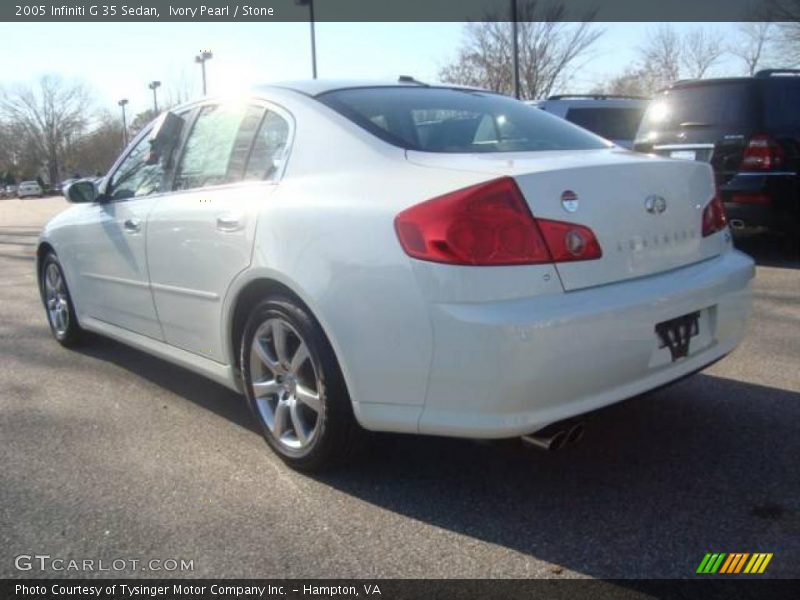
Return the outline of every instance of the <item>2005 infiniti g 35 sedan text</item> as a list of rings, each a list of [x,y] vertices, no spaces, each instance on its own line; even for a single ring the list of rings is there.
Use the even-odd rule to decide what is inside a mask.
[[[525,437],[563,443],[562,424],[579,415],[661,386],[705,367],[730,352],[742,340],[751,299],[752,260],[734,250],[709,165],[627,152],[569,123],[501,95],[474,89],[428,86],[403,80],[387,85],[316,81],[265,87],[240,99],[204,99],[163,114],[135,138],[100,185],[81,180],[66,191],[73,206],[46,225],[37,251],[40,289],[54,336],[66,347],[78,341],[84,329],[105,335],[188,368],[245,394],[269,445],[287,464],[304,469],[320,468],[348,454],[363,429],[480,438]]]

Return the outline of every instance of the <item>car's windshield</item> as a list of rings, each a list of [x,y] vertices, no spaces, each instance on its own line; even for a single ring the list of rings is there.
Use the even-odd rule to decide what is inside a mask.
[[[558,118],[516,100],[494,93],[458,89],[390,86],[386,87],[346,89],[329,92],[318,96],[319,100],[384,141],[406,149],[432,152],[461,153],[599,149],[607,147],[607,143],[595,136]]]

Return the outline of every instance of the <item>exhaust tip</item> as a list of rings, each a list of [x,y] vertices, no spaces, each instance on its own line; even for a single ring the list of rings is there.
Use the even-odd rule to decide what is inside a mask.
[[[567,438],[567,433],[561,429],[550,435],[532,434],[520,437],[524,444],[548,451],[554,451],[560,449],[565,445]]]
[[[579,442],[583,437],[585,432],[585,427],[583,423],[578,423],[571,428],[567,434],[566,441],[569,444],[575,444]]]
[[[746,225],[744,221],[740,219],[731,219],[729,222],[730,227],[733,229],[743,229],[747,226]]]

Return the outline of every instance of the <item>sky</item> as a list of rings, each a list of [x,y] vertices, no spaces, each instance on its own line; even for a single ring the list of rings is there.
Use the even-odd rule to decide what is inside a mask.
[[[159,93],[163,99],[179,88],[191,87],[196,94],[201,90],[200,67],[192,61],[199,50],[212,50],[215,56],[207,64],[208,94],[226,93],[260,83],[312,77],[308,23],[161,23],[0,23],[0,44],[7,50],[0,53],[0,86],[21,82],[29,83],[45,74],[57,74],[65,78],[85,81],[93,90],[98,107],[115,110],[118,99],[127,98],[129,115],[152,108],[152,92],[146,87],[149,81],[163,81]],[[435,82],[440,68],[455,57],[464,30],[464,23],[325,23],[316,24],[318,75],[323,78],[396,79],[399,74],[410,75],[422,81]],[[589,91],[594,85],[616,75],[636,58],[637,50],[659,24],[658,23],[597,23],[606,32],[593,47],[588,59],[565,91],[575,93]],[[736,23],[673,23],[679,33],[698,26],[712,27],[728,38],[735,32]],[[727,57],[715,68],[719,74],[736,73],[737,67],[732,57]]]

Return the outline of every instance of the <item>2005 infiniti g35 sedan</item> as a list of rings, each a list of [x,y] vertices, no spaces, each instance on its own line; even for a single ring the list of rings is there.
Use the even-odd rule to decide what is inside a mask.
[[[734,250],[709,165],[627,152],[569,123],[501,95],[475,89],[429,86],[405,80],[389,84],[318,81],[269,86],[237,99],[205,99],[164,113],[133,140],[100,185],[80,180],[66,191],[73,206],[46,225],[38,249],[38,276],[53,336],[66,347],[77,342],[84,330],[105,335],[188,368],[245,394],[268,444],[289,465],[303,469],[321,468],[347,455],[363,429],[478,438],[521,437],[553,446],[578,435],[571,423],[581,414],[640,394],[697,371],[729,353],[742,339],[751,300],[752,260]]]

